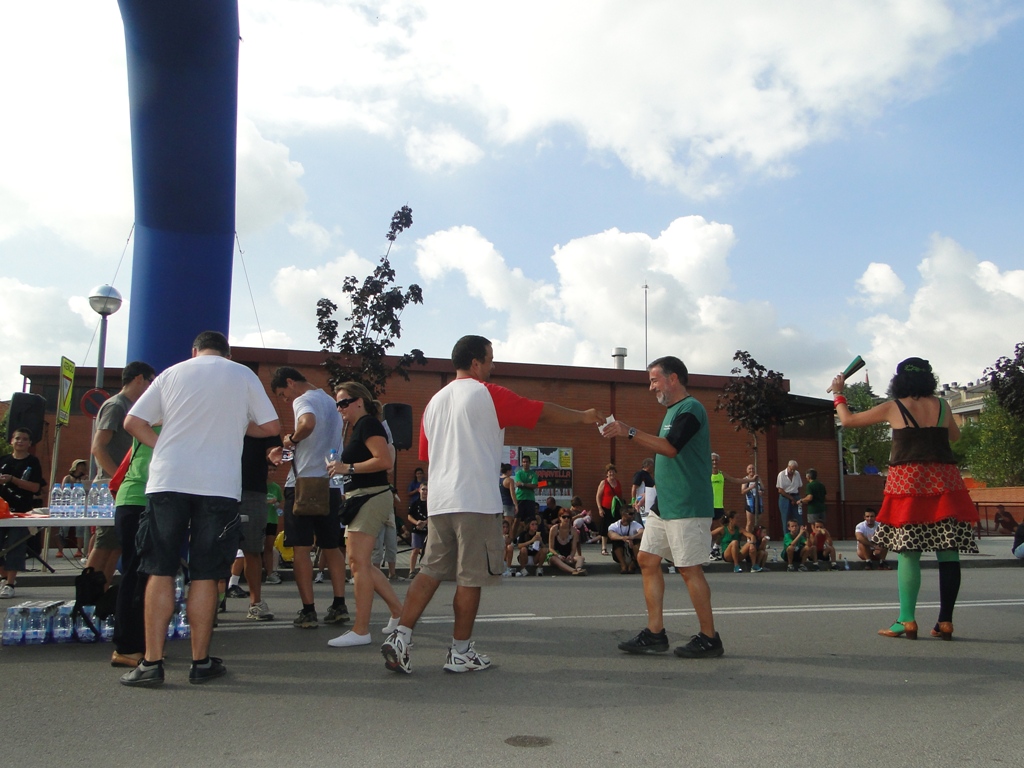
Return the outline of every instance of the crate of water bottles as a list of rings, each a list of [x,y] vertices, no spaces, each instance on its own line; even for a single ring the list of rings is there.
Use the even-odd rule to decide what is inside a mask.
[[[115,506],[113,495],[106,483],[94,483],[87,492],[82,483],[56,484],[51,490],[49,501],[49,517],[90,518],[113,518]]]

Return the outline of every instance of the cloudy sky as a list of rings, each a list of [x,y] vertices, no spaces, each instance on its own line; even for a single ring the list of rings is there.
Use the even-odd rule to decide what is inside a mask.
[[[861,353],[879,390],[903,356],[930,358],[942,381],[969,382],[1024,337],[1024,171],[1019,137],[1024,120],[1024,21],[1019,4],[997,0],[773,0],[524,0],[508,5],[455,0],[241,0],[237,226],[231,330],[233,344],[316,349],[315,302],[324,295],[340,302],[343,277],[368,273],[385,248],[390,214],[402,205],[412,206],[414,223],[391,251],[401,284],[420,283],[426,302],[405,312],[399,352],[418,347],[430,356],[446,357],[459,334],[477,332],[494,339],[497,360],[611,366],[611,347],[626,346],[631,369],[665,353],[681,356],[695,373],[727,373],[738,348],[786,375],[797,393],[822,396],[832,374]],[[97,318],[85,299],[97,284],[113,282],[130,301],[133,206],[124,37],[116,2],[51,1],[0,5],[0,71],[4,71],[4,120],[0,122],[0,306],[0,397],[21,389],[21,364],[95,363]],[[111,318],[107,362],[124,363],[128,315],[127,307]]]

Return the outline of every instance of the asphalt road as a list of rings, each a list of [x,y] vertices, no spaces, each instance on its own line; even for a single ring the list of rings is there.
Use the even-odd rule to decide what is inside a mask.
[[[226,660],[228,675],[204,686],[187,685],[189,652],[184,640],[168,644],[167,684],[155,690],[120,687],[107,644],[1,648],[0,669],[8,706],[0,728],[5,764],[14,767],[93,762],[105,766],[269,766],[350,764],[368,766],[612,766],[829,765],[852,766],[1022,765],[1024,738],[1018,725],[1022,674],[1021,569],[965,569],[953,643],[926,637],[937,610],[937,573],[925,570],[918,618],[926,635],[916,642],[878,637],[875,631],[897,618],[896,572],[710,574],[717,621],[727,654],[719,660],[683,660],[670,654],[637,658],[620,653],[615,645],[645,625],[639,576],[528,577],[485,592],[475,639],[494,664],[487,672],[453,675],[441,671],[451,631],[451,588],[442,586],[415,635],[412,676],[386,672],[377,646],[385,616],[377,602],[372,647],[329,649],[334,629],[298,630],[290,626],[299,601],[291,583],[265,589],[277,621],[255,625],[244,620],[245,600],[231,600],[215,635],[213,652]],[[669,577],[667,625],[673,645],[684,642],[697,627],[680,577]],[[64,599],[66,587],[19,588],[18,599]],[[329,587],[316,588],[321,614],[329,600]]]

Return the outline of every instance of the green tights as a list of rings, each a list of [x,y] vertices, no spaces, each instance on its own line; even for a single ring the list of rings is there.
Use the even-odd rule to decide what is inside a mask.
[[[902,629],[902,624],[915,621],[916,608],[921,582],[921,551],[906,551],[898,553],[898,583],[900,606],[900,613],[898,621],[892,626],[893,632]],[[936,558],[940,564],[948,562],[959,562],[959,552],[954,549],[936,551]]]

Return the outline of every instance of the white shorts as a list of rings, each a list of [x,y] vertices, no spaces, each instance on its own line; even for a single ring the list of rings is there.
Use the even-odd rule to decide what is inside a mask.
[[[682,568],[706,564],[711,546],[711,518],[689,518],[665,520],[651,513],[645,521],[646,525],[640,547],[640,551],[660,556],[678,568]]]

